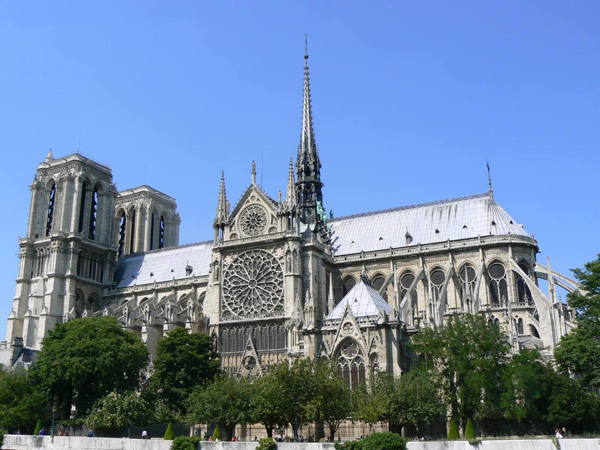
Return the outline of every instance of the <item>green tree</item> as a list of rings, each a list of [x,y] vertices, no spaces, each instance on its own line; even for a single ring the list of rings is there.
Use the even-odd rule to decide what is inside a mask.
[[[567,303],[577,312],[576,321],[577,327],[566,335],[562,337],[558,347],[555,351],[555,359],[561,369],[567,373],[575,374],[581,377],[584,383],[595,386],[600,388],[600,339],[597,338],[600,334],[600,253],[596,260],[586,263],[583,269],[573,269],[574,276],[581,284],[583,291],[569,294]]]
[[[390,409],[391,400],[394,394],[396,387],[394,378],[392,374],[385,372],[379,372],[371,381],[370,386],[364,383],[358,386],[352,393],[353,409],[353,418],[371,424],[381,421],[388,421]]]
[[[249,379],[245,378],[236,378],[231,376],[223,375],[210,384],[193,392],[189,399],[188,414],[187,419],[190,424],[201,423],[222,423],[225,429],[225,434],[228,439],[232,437],[236,425],[250,423],[254,421],[252,400],[253,396]]]
[[[151,389],[157,392],[159,398],[163,399],[168,406],[176,413],[185,414],[187,401],[194,388],[210,383],[220,372],[220,361],[219,354],[213,350],[213,346],[209,336],[199,333],[189,333],[185,328],[178,328],[170,332],[168,336],[159,342],[156,357],[154,361],[154,373],[150,382]]]
[[[313,397],[310,404],[312,409],[311,416],[312,421],[322,421],[328,426],[331,442],[335,441],[335,434],[343,420],[347,419],[351,416],[352,410],[352,394],[350,389],[346,382],[340,377],[336,368],[330,364],[326,363],[316,363],[313,372],[314,384],[315,388]]]
[[[405,424],[412,424],[418,429],[420,423],[430,423],[444,415],[446,411],[444,404],[441,399],[437,388],[431,377],[427,372],[418,369],[414,369],[404,375],[394,380],[394,387],[389,400],[389,408],[388,419],[390,423],[397,426],[401,430]]]
[[[273,438],[273,429],[277,427],[285,427],[288,423],[284,416],[283,412],[286,407],[281,397],[281,389],[279,381],[274,372],[268,372],[267,374],[255,380],[252,386],[254,413],[254,420],[264,425],[269,438]]]
[[[164,440],[174,440],[174,433],[173,429],[172,424],[173,423],[169,422],[167,428],[163,437]]]
[[[134,392],[129,392],[121,393],[114,391],[98,401],[92,409],[90,414],[84,419],[84,423],[88,428],[96,430],[118,430],[127,429],[129,434],[130,427],[134,425],[144,426],[150,422],[152,417],[152,411],[146,401]]]
[[[271,370],[270,376],[274,377],[276,382],[280,387],[280,398],[278,407],[282,414],[282,419],[292,426],[295,441],[298,439],[298,432],[301,426],[311,421],[313,412],[311,404],[315,394],[315,388],[313,374],[313,362],[307,359],[294,360],[290,365],[286,362],[275,365]]]
[[[138,337],[122,328],[116,318],[108,316],[81,318],[57,325],[42,342],[42,348],[37,362],[32,369],[34,378],[50,399],[58,398],[58,406],[63,408],[63,416],[69,417],[71,404],[75,405],[78,417],[84,417],[96,401],[114,390],[121,392],[137,389],[140,384],[141,372],[148,364],[148,350]]]
[[[26,372],[8,372],[0,369],[0,428],[11,431],[15,431],[20,428],[24,429],[30,426],[39,416],[42,408],[45,402],[44,396],[32,386],[32,385]]]
[[[458,427],[455,419],[453,417],[450,422],[448,433],[448,440],[453,441],[453,440],[457,440],[460,438],[459,433]]]
[[[444,402],[450,406],[453,418],[460,419],[464,429],[467,417],[477,417],[485,403],[498,403],[502,387],[502,368],[507,359],[509,348],[506,337],[497,325],[490,325],[483,315],[463,315],[451,318],[446,325],[437,329],[428,329],[416,336],[413,343],[414,349],[421,359],[421,364],[439,384],[442,391]]]

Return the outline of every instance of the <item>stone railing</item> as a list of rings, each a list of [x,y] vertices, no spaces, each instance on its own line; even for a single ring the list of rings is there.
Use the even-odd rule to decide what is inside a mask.
[[[170,450],[172,441],[165,441],[161,439],[151,439],[147,440],[137,439],[115,438],[59,437],[18,435],[5,435],[3,449],[14,450],[46,449],[59,450]],[[474,448],[468,441],[446,441],[408,442],[408,450],[472,450],[476,448],[480,450],[557,450],[553,439],[532,439],[528,440],[512,439],[510,440],[484,440]],[[212,442],[202,441],[198,450],[255,450],[258,442]],[[561,450],[598,450],[600,446],[600,439],[563,439],[559,441]],[[278,450],[334,450],[334,445],[330,443],[277,443]]]

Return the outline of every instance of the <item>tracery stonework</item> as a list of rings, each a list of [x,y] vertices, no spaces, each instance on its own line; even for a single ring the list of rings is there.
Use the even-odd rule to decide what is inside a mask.
[[[256,236],[264,233],[267,223],[267,212],[263,207],[257,204],[254,204],[247,207],[241,212],[239,220],[239,228],[242,233],[247,236]]]
[[[245,318],[282,316],[284,308],[283,281],[283,272],[280,264],[276,258],[268,252],[259,250],[252,250],[240,254],[227,269],[223,282],[223,300],[221,316],[225,320],[237,320]]]

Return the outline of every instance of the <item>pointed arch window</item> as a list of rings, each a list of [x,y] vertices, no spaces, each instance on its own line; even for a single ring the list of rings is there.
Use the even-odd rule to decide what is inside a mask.
[[[466,264],[462,266],[459,272],[459,293],[462,305],[467,305],[474,300],[476,281],[476,272],[474,267],[470,264]]]
[[[132,211],[131,216],[130,222],[131,222],[129,227],[130,231],[129,254],[134,253],[135,245],[135,233],[136,219],[136,215],[135,211]]]
[[[48,205],[47,217],[46,232],[46,236],[49,236],[52,229],[54,214],[55,210],[56,192],[56,185],[57,184],[53,183],[50,191]]]
[[[155,225],[155,216],[154,211],[151,215],[150,230],[150,241],[149,250],[153,250],[154,249],[154,245]]]
[[[446,277],[444,272],[440,269],[436,269],[431,272],[430,279],[432,286],[433,301],[437,302],[441,300],[442,288],[444,284]]]
[[[383,286],[385,282],[385,278],[381,275],[378,275],[374,277],[372,282],[372,286],[376,291],[380,292],[380,291]],[[381,295],[386,301],[388,300],[388,296],[386,291],[385,291],[381,293]]]
[[[90,216],[89,220],[88,237],[89,239],[94,240],[95,238],[97,221],[98,201],[98,190],[96,186],[91,193]]]
[[[118,255],[119,257],[123,255],[125,246],[126,231],[127,225],[127,220],[125,212],[124,211],[121,215],[120,219],[119,230],[119,242]]]
[[[78,224],[78,232],[82,234],[84,227],[85,214],[86,206],[86,200],[88,189],[89,189],[87,180],[85,181],[82,186],[81,192],[80,203],[79,215]]]
[[[349,339],[342,343],[337,360],[338,371],[341,377],[344,379],[351,389],[355,389],[362,383],[366,381],[365,377],[366,373],[363,354],[357,342]]]
[[[165,220],[163,215],[160,216],[159,229],[158,244],[158,248],[164,248],[165,240]]]
[[[400,281],[400,297],[399,301],[402,302],[404,298],[407,294],[411,286],[413,285],[415,278],[414,274],[410,272],[406,272],[401,276]],[[412,310],[413,315],[418,312],[418,294],[417,289],[413,289],[410,296],[409,303]]]
[[[532,297],[531,292],[525,280],[518,274],[515,275],[518,300],[519,303],[532,303]],[[529,268],[526,262],[520,261],[518,264],[519,268],[529,277]]]
[[[353,288],[356,283],[356,282],[353,277],[348,276],[350,277],[345,278],[343,282],[343,296],[347,295],[349,291]]]
[[[489,280],[489,289],[491,302],[492,306],[497,306],[506,305],[508,298],[508,293],[506,277],[506,271],[503,265],[499,262],[495,262],[490,265],[488,270]]]

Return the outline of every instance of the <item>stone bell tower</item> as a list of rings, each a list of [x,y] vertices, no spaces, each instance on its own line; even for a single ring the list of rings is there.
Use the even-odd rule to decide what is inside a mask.
[[[115,246],[113,242],[113,218],[116,190],[112,182],[112,173],[109,167],[99,164],[77,153],[56,160],[50,150],[44,162],[39,165],[31,187],[32,196],[26,237],[19,240],[20,260],[16,292],[7,327],[7,340],[10,346],[16,340],[33,349],[40,349],[42,340],[56,323],[93,313],[101,308],[101,296],[110,287],[115,259]]]

